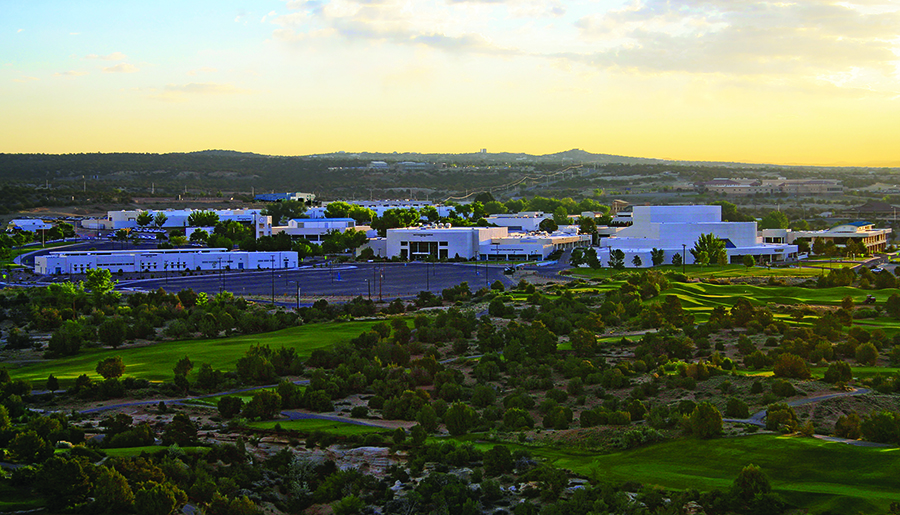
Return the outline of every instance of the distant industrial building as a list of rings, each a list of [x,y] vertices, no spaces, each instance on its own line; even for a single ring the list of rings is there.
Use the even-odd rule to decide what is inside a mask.
[[[639,256],[642,268],[652,266],[651,249],[664,250],[664,264],[670,264],[675,253],[681,255],[687,265],[694,262],[693,255],[689,252],[701,235],[712,233],[725,244],[725,252],[730,263],[741,263],[746,255],[753,256],[757,262],[781,262],[798,259],[797,246],[784,243],[765,244],[757,234],[756,222],[724,222],[721,218],[721,206],[713,205],[694,206],[634,206],[616,214],[616,218],[624,221],[623,216],[628,213],[629,226],[619,228],[601,228],[600,233],[611,235],[601,239],[597,252],[598,257],[604,265],[609,261],[611,251],[620,250],[625,253],[625,265],[632,268],[634,256]]]
[[[739,179],[717,178],[712,180],[694,183],[695,188],[699,191],[735,196],[783,194],[794,195],[822,195],[841,194],[844,190],[840,180],[803,179]]]
[[[35,273],[49,275],[85,273],[89,269],[105,269],[115,273],[180,271],[187,270],[250,270],[280,268],[294,268],[298,266],[298,254],[292,251],[270,252],[247,252],[213,248],[193,249],[95,251],[61,251],[35,257]]]
[[[266,202],[291,201],[302,201],[306,203],[311,203],[315,201],[316,196],[312,193],[294,192],[276,193],[268,193],[255,195],[255,200]]]

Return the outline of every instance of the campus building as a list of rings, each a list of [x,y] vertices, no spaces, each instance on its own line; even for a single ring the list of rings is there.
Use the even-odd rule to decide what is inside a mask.
[[[855,222],[843,223],[826,230],[810,231],[793,231],[789,229],[768,229],[761,231],[762,239],[767,242],[793,243],[801,239],[807,240],[811,248],[818,241],[827,244],[832,241],[837,247],[845,247],[849,241],[856,241],[864,245],[868,253],[882,252],[886,250],[889,236],[892,232],[892,228],[885,228],[879,229],[875,228],[873,223],[865,221],[857,221]]]
[[[302,218],[300,219],[293,219],[289,221],[287,226],[281,226],[271,227],[272,234],[287,233],[294,239],[298,239],[302,238],[312,242],[320,242],[324,240],[327,235],[333,231],[344,232],[357,228],[354,218]]]
[[[540,223],[546,219],[553,219],[552,215],[541,212],[518,212],[520,213],[500,214],[496,214],[486,217],[487,222],[497,226],[506,227],[512,232],[532,232],[540,230]]]
[[[256,226],[261,216],[262,209],[205,210],[184,209],[180,210],[170,209],[166,210],[146,210],[150,215],[155,217],[159,213],[166,214],[166,220],[162,227],[166,229],[185,228],[189,226],[188,219],[194,211],[210,211],[216,214],[221,222],[234,221],[252,226]],[[120,211],[108,211],[106,218],[84,220],[80,223],[82,227],[90,230],[111,231],[122,229],[138,229],[137,218],[144,210],[122,210]]]
[[[114,273],[179,271],[186,270],[251,270],[281,268],[296,268],[298,264],[298,254],[292,251],[258,252],[229,251],[225,249],[206,248],[202,249],[127,250],[111,251],[60,251],[35,257],[35,272],[44,275],[75,274],[84,273],[89,269],[107,269]]]
[[[255,200],[266,202],[291,201],[302,201],[306,203],[311,203],[315,201],[316,195],[311,193],[295,192],[274,193],[255,194]]]
[[[379,257],[397,257],[410,260],[437,259],[500,260],[545,260],[553,251],[590,246],[591,236],[577,234],[577,227],[565,232],[558,232],[551,234],[539,232],[510,234],[508,227],[453,227],[449,224],[434,224],[418,227],[388,229],[385,238],[371,239],[368,245]]]
[[[626,266],[633,267],[633,258],[639,256],[642,268],[652,266],[651,250],[656,249],[663,250],[664,264],[670,264],[675,253],[681,255],[688,265],[694,262],[693,255],[689,252],[701,235],[712,233],[725,244],[725,250],[729,263],[742,263],[744,256],[751,255],[758,262],[783,262],[797,259],[797,246],[784,243],[765,244],[757,234],[756,222],[723,222],[721,216],[721,206],[713,205],[693,206],[634,206],[630,208],[628,226],[609,231],[598,231],[611,236],[602,238],[597,249],[598,258],[605,265],[609,260],[611,251],[620,250],[624,252]]]
[[[453,208],[449,206],[445,206],[425,200],[372,200],[368,201],[358,200],[343,200],[342,202],[352,205],[372,210],[379,217],[383,216],[385,211],[392,209],[413,209],[420,210],[425,207],[433,207],[437,210],[439,217],[448,217]],[[326,218],[325,214],[328,203],[323,203],[323,205],[314,207],[307,210],[305,214],[311,218]]]

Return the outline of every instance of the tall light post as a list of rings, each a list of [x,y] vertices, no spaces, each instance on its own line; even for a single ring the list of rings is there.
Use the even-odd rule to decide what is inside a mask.
[[[686,269],[686,244],[682,244],[683,248],[682,257],[683,275],[687,274],[686,273],[685,271]]]
[[[271,293],[273,308],[275,304],[275,256],[273,255],[271,259]]]

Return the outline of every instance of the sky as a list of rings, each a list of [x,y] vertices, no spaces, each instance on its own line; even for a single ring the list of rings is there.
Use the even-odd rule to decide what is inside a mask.
[[[224,149],[280,155],[303,155],[331,152],[524,152],[539,155],[577,148],[590,152],[667,159],[810,165],[900,166],[900,3],[896,0],[805,0],[766,2],[739,0],[209,0],[136,2],[81,0],[0,0],[0,153],[167,152]]]

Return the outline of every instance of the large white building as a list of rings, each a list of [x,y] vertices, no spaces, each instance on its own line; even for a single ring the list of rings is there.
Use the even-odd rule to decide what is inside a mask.
[[[542,260],[555,251],[590,245],[591,235],[580,235],[575,231],[559,232],[551,234],[538,232],[510,234],[508,227],[453,227],[448,224],[436,224],[419,227],[388,229],[385,238],[371,239],[369,245],[378,257],[398,257],[402,259],[421,260],[431,257],[436,259],[499,260]]]
[[[196,249],[186,249],[98,251],[61,251],[35,257],[35,272],[44,275],[75,274],[94,268],[107,269],[114,273],[179,271],[184,270],[252,270],[278,268],[296,268],[298,264],[298,253],[290,251],[256,252],[230,251],[212,248]]]
[[[170,209],[166,210],[146,210],[152,217],[160,212],[165,214],[167,218],[162,228],[183,228],[188,226],[188,219],[194,211],[211,211],[217,214],[221,222],[235,221],[246,224],[253,224],[260,219],[262,209],[207,210],[197,210],[189,209],[177,210]],[[106,218],[82,220],[82,227],[93,230],[104,230],[113,231],[121,229],[134,229],[138,227],[137,218],[144,210],[108,211]]]
[[[826,230],[819,230],[795,231],[788,229],[767,229],[760,231],[765,242],[792,244],[800,239],[807,239],[811,247],[818,240],[824,243],[833,242],[839,247],[844,247],[849,241],[856,241],[863,244],[869,253],[882,252],[886,249],[889,235],[893,232],[891,228],[876,229],[873,223],[865,221],[843,223]]]
[[[612,236],[602,239],[597,250],[598,257],[604,265],[608,262],[611,250],[621,250],[625,255],[625,265],[632,268],[634,256],[640,257],[642,267],[652,266],[651,249],[661,249],[664,253],[664,264],[670,264],[675,253],[681,255],[687,264],[693,263],[694,259],[690,251],[701,235],[712,233],[725,244],[725,250],[729,263],[741,263],[745,255],[751,255],[759,262],[779,262],[797,259],[797,246],[783,243],[766,244],[757,234],[756,222],[723,222],[721,216],[721,206],[713,205],[692,206],[634,206],[630,212],[630,225],[616,230]]]

